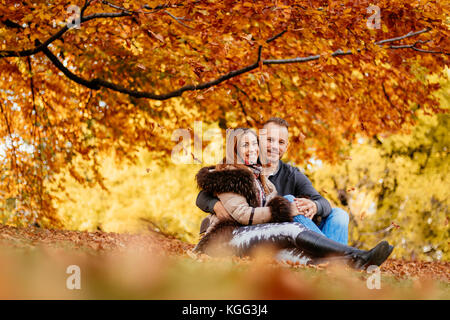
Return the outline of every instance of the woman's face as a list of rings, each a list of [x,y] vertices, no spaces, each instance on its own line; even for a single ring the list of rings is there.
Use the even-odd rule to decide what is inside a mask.
[[[248,132],[243,135],[240,140],[238,146],[237,150],[240,156],[244,161],[247,164],[253,164],[257,163],[257,161],[259,154],[259,147],[258,142],[256,136],[252,133]]]

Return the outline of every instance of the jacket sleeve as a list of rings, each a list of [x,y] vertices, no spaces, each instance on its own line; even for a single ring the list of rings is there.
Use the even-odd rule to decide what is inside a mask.
[[[320,216],[324,218],[328,216],[332,209],[330,203],[324,197],[320,195],[312,185],[312,184],[308,178],[295,167],[294,175],[295,185],[295,196],[299,198],[304,197],[308,198],[316,203],[318,209],[316,215]]]
[[[198,208],[207,213],[215,214],[214,209],[215,204],[220,200],[211,194],[207,192],[202,190],[198,195],[196,200],[196,204]]]
[[[218,196],[223,205],[233,219],[244,225],[258,224],[263,223],[267,223],[271,221],[271,209],[268,207],[260,207],[254,208],[249,205],[245,197],[235,193],[222,193],[218,195]]]

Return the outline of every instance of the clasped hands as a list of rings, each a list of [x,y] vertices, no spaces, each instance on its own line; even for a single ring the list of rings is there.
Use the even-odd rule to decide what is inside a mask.
[[[292,215],[303,215],[310,219],[312,219],[317,212],[317,206],[315,202],[309,199],[303,198],[295,198],[293,203],[297,210],[297,212]]]
[[[292,204],[293,208],[292,216],[303,215],[311,220],[317,212],[317,206],[315,202],[311,200],[304,198],[295,198]],[[219,219],[224,220],[230,219],[229,215],[222,203],[219,200],[214,206],[214,211]]]

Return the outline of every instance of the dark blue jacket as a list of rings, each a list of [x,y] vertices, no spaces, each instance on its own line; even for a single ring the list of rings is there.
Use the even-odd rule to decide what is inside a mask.
[[[308,178],[296,168],[280,160],[278,170],[274,175],[269,176],[269,180],[274,184],[279,195],[283,196],[290,194],[298,198],[308,198],[312,200],[316,203],[318,210],[316,216],[324,218],[330,214],[331,210],[331,206],[328,201],[317,192]],[[197,197],[196,204],[199,208],[205,212],[214,214],[214,206],[219,200],[211,194],[204,191],[201,191]]]

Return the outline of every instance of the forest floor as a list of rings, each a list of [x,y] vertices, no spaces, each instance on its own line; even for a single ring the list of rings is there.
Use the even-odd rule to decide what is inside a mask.
[[[71,231],[31,227],[22,228],[0,225],[0,298],[77,299],[105,298],[122,299],[144,298],[155,299],[450,299],[450,262],[436,261],[432,262],[389,259],[380,267],[380,279],[377,286],[375,275],[362,271],[355,271],[343,266],[313,266],[289,265],[278,263],[265,254],[260,254],[253,258],[213,258],[192,254],[193,245],[169,236],[154,232],[139,234]],[[66,283],[71,274],[67,268],[70,264],[80,266],[83,290],[68,290],[61,283]]]

